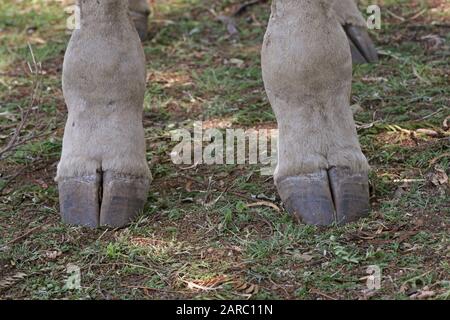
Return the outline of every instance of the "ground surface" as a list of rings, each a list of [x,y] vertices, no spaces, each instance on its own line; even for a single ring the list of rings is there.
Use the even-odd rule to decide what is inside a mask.
[[[171,163],[169,154],[174,144],[170,139],[169,129],[181,127],[191,128],[193,120],[204,120],[207,125],[222,128],[275,128],[275,121],[262,87],[259,52],[270,7],[266,2],[252,7],[235,19],[240,37],[230,37],[225,26],[213,17],[231,13],[239,1],[211,0],[171,0],[155,2],[150,31],[151,39],[144,43],[147,60],[148,82],[145,103],[145,124],[148,147],[148,159],[155,178],[147,207],[138,221],[126,229],[95,231],[61,225],[58,213],[58,194],[53,180],[60,151],[66,111],[61,90],[61,66],[68,37],[65,28],[67,15],[63,10],[64,1],[27,0],[21,1],[0,0],[0,147],[3,151],[0,160],[0,298],[81,299],[249,298],[254,299],[448,299],[450,295],[450,275],[449,130],[445,120],[450,113],[450,4],[446,1],[383,1],[383,29],[372,33],[382,55],[379,65],[355,67],[352,103],[361,107],[356,116],[361,143],[372,167],[371,184],[373,214],[366,220],[342,228],[322,229],[297,225],[282,209],[271,180],[259,174],[259,166],[176,166]],[[381,290],[367,290],[367,268],[374,265],[382,271]],[[68,270],[81,268],[81,289],[67,287]],[[13,140],[15,130],[22,121],[20,136]],[[27,42],[34,51],[35,65]]]

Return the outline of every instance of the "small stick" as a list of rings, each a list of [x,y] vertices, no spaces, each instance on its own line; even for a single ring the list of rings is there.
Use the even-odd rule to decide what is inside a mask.
[[[12,240],[5,244],[8,245],[6,246],[16,243],[18,241],[19,241],[31,234],[33,232],[41,228],[43,226],[38,226],[31,229],[25,233],[18,237]]]
[[[323,293],[316,289],[310,289],[310,293],[314,293],[322,296],[328,299],[333,300],[338,300],[338,299],[324,293]]]

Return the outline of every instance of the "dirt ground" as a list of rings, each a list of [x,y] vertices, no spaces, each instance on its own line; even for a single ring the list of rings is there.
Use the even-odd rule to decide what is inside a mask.
[[[61,90],[61,66],[69,35],[66,30],[66,1],[34,0],[0,0],[0,299],[394,299],[450,299],[450,188],[448,176],[450,172],[450,2],[445,0],[421,1],[390,0],[378,1],[382,14],[382,29],[370,31],[380,52],[380,64],[355,66],[352,100],[361,144],[371,166],[371,199],[373,211],[370,217],[348,226],[324,229],[296,224],[284,211],[270,177],[260,175],[260,165],[174,165],[169,158],[174,144],[169,133],[175,128],[192,129],[192,122],[202,120],[207,127],[228,128],[276,128],[275,119],[263,90],[259,52],[271,6],[264,0],[233,18],[239,34],[231,35],[217,17],[232,14],[243,0],[153,0],[149,39],[143,44],[147,60],[148,79],[144,110],[148,160],[154,177],[147,206],[137,221],[127,228],[118,230],[92,230],[65,226],[60,222],[57,190],[54,177],[60,153],[66,110]],[[378,290],[369,287],[371,271],[379,272],[381,282]],[[81,276],[80,286],[74,285],[78,271]]]

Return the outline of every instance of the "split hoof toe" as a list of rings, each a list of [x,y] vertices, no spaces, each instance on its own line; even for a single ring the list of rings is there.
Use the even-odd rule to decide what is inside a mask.
[[[344,29],[348,37],[351,49],[353,64],[377,63],[379,61],[378,54],[375,45],[370,37],[366,28],[352,25],[345,25]]]
[[[335,224],[340,225],[355,221],[368,215],[370,210],[369,199],[369,191],[368,178],[367,174],[353,173],[347,168],[340,168],[334,167],[329,170],[323,170],[317,173],[285,178],[277,183],[279,194],[285,206],[286,210],[301,222],[309,225],[322,226],[329,226]]]
[[[86,226],[87,227],[94,228],[98,227],[99,223],[100,190],[101,180],[101,176],[98,172],[97,174],[86,176],[62,179],[58,184],[60,204],[60,210],[63,222],[72,225]]]
[[[100,217],[100,226],[119,227],[127,225],[132,222],[135,217],[143,210],[147,198],[147,194],[149,187],[149,183],[148,179],[139,177],[133,177],[106,171],[103,176],[103,194]]]
[[[142,42],[146,40],[148,36],[148,14],[146,13],[142,13],[132,12],[131,10],[130,14],[132,18],[135,27],[140,39]]]
[[[333,224],[335,220],[334,213],[334,209],[332,195],[330,191],[327,172],[324,170],[318,173],[286,178],[280,181],[277,185],[280,196],[288,212],[301,222],[309,225],[326,226]]]
[[[93,175],[69,178],[62,178],[58,184],[60,203],[60,210],[63,222],[72,225],[83,226],[91,228],[96,228],[103,226],[118,228],[126,226],[143,210],[147,197],[147,193],[149,189],[149,179],[141,177],[134,177],[107,171],[102,173],[97,173]]]
[[[336,213],[336,222],[339,224],[344,224],[355,221],[361,218],[368,216],[370,211],[370,205],[369,184],[367,174],[355,173],[351,173],[348,168],[332,167],[328,173],[334,201]]]

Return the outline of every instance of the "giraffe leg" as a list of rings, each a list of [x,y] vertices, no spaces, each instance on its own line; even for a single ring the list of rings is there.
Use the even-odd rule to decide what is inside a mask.
[[[71,224],[92,227],[106,226],[121,227],[131,222],[136,215],[142,211],[147,197],[151,176],[147,165],[144,134],[142,118],[146,76],[145,58],[138,35],[128,14],[128,0],[107,0],[103,1],[85,0],[79,2],[81,6],[81,28],[73,33],[66,52],[63,68],[63,90],[68,110],[68,116],[63,139],[63,148],[57,174],[61,213],[64,222]]]
[[[324,226],[346,223],[367,215],[369,206],[368,189],[368,163],[361,151],[349,103],[352,74],[352,59],[345,33],[337,20],[329,18],[331,0],[319,0],[315,1],[301,0],[292,1],[274,0],[272,4],[272,14],[265,37],[262,52],[262,65],[264,82],[268,97],[277,118],[279,130],[278,153],[278,165],[275,172],[275,184],[288,212],[300,221],[308,224]]]

